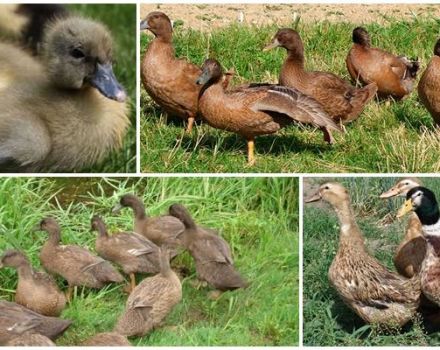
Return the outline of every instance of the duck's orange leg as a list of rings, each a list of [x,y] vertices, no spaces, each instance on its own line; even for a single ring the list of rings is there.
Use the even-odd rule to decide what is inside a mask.
[[[135,274],[133,273],[130,274],[131,285],[131,289],[130,293],[131,292],[135,289],[136,285]]]
[[[186,129],[186,133],[191,134],[195,118],[193,117],[189,117],[188,120],[187,128]]]
[[[252,138],[247,140],[248,154],[248,164],[249,166],[253,166],[255,163],[255,157],[254,153],[255,147],[254,138]]]

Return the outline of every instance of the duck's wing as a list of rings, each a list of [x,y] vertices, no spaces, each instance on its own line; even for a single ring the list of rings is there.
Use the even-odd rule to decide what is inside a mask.
[[[202,263],[214,262],[228,264],[233,264],[233,261],[229,245],[221,237],[217,236],[210,235],[206,235],[206,236],[198,239],[193,242],[191,246],[191,251],[194,253],[198,260]]]
[[[275,85],[264,85],[253,88],[258,90],[265,89],[266,93],[262,95],[262,97],[253,103],[251,107],[254,111],[273,112],[283,114],[294,120],[302,123],[311,124],[317,127],[325,127],[331,130],[341,131],[340,129],[332,119],[328,115],[317,101],[311,97],[303,94],[296,89]]]
[[[121,233],[116,234],[111,237],[111,244],[118,247],[119,251],[125,251],[135,256],[140,256],[145,254],[149,254],[157,251],[158,247],[154,243],[142,236],[136,233],[121,232]]]

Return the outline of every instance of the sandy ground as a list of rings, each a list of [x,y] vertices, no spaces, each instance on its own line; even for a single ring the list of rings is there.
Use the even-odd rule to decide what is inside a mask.
[[[142,4],[140,14],[143,19],[150,11],[159,10],[165,12],[171,19],[186,27],[190,26],[194,29],[207,30],[228,25],[234,22],[257,25],[257,26],[275,24],[279,26],[292,23],[295,11],[301,15],[301,21],[313,23],[325,19],[332,22],[349,22],[357,25],[371,22],[386,23],[388,17],[405,19],[409,19],[415,16],[422,17],[440,17],[440,4],[414,4],[339,4],[226,4],[220,5],[196,4],[192,5],[176,4]]]

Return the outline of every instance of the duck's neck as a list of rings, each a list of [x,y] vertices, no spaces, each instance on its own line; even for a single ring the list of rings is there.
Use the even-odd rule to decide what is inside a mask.
[[[422,224],[422,232],[427,242],[428,252],[433,253],[438,257],[440,256],[440,216],[438,208],[432,208],[433,210],[421,212],[416,212]]]
[[[172,44],[172,36],[169,37],[161,35],[152,40],[147,50],[145,57],[145,59],[156,59],[163,60],[164,58],[173,59],[175,58],[175,52],[174,48]]]
[[[61,235],[60,230],[54,230],[50,232],[49,231],[49,236],[48,243],[52,245],[59,245],[61,239]]]
[[[361,232],[354,218],[354,214],[351,205],[350,201],[346,200],[334,205],[334,208],[339,220],[340,226],[340,243],[348,243],[350,244],[355,243],[359,243],[363,245],[363,237]]]
[[[209,85],[205,85],[202,89],[200,93],[202,97],[216,98],[220,98],[224,97],[225,93],[223,85],[223,79],[221,78],[215,82]]]
[[[27,260],[26,262],[22,262],[17,268],[17,270],[19,278],[26,278],[33,275],[32,274],[33,270],[29,262]]]
[[[292,50],[287,49],[287,56],[285,64],[299,69],[304,70],[304,51],[298,48],[296,48]]]
[[[145,208],[143,204],[139,202],[134,202],[136,203],[132,203],[132,208],[134,213],[134,217],[137,219],[143,219],[147,218],[147,216]]]

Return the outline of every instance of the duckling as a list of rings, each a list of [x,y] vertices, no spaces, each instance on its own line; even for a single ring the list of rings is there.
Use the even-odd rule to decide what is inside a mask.
[[[247,140],[249,166],[255,164],[254,147],[254,141],[256,136],[275,133],[283,127],[294,122],[310,124],[320,128],[324,134],[324,139],[330,143],[334,142],[330,131],[340,131],[340,129],[314,99],[306,96],[294,89],[266,84],[251,85],[234,90],[224,90],[223,83],[223,71],[219,62],[213,59],[207,59],[202,66],[202,73],[197,80],[198,84],[203,85],[203,89],[199,98],[199,110],[203,117],[212,127],[237,133]]]
[[[377,85],[372,83],[362,88],[355,88],[339,77],[331,73],[325,72],[313,71],[309,72],[304,69],[304,47],[299,33],[293,29],[283,28],[278,31],[274,37],[271,43],[264,48],[265,51],[278,47],[282,47],[287,50],[288,55],[281,69],[279,80],[281,85],[295,88],[304,94],[313,97],[316,101],[320,103],[327,114],[336,121],[347,123],[357,119],[367,103],[375,96],[377,89]]]
[[[18,273],[18,282],[15,294],[15,302],[24,306],[36,312],[46,316],[59,316],[64,308],[66,303],[65,295],[61,292],[53,279],[48,274],[34,270],[26,256],[21,252],[14,250],[7,250],[0,258],[0,268],[5,267],[11,267],[17,269]]]
[[[61,235],[61,230],[59,225],[55,219],[49,217],[44,219],[40,223],[40,230],[48,233],[49,239],[43,246],[40,252],[40,260],[43,266],[49,273],[60,276],[67,280],[68,286],[67,300],[71,302],[73,287],[78,286],[85,286],[90,288],[101,289],[105,284],[112,283],[121,283],[123,279],[122,275],[107,261],[92,254],[88,249],[74,245],[60,245]]]
[[[219,291],[224,291],[248,287],[248,282],[243,279],[239,272],[235,269],[229,245],[225,240],[218,235],[199,226],[197,226],[187,209],[183,206],[178,204],[173,204],[169,209],[170,214],[178,218],[184,223],[186,229],[182,235],[182,245],[189,251],[195,262],[196,270],[199,280],[204,281]]]
[[[195,118],[197,117],[197,110],[198,98],[201,88],[195,82],[201,71],[199,67],[183,59],[176,59],[174,49],[172,43],[172,27],[171,22],[167,15],[162,12],[156,11],[148,14],[146,18],[140,24],[141,31],[147,29],[153,33],[155,38],[149,45],[142,60],[141,71],[142,82],[146,91],[156,103],[162,107],[167,113],[178,116],[188,121],[186,132],[191,133]]]
[[[130,295],[127,301],[125,310],[118,320],[114,330],[117,333],[127,336],[143,336],[147,334],[152,330],[160,325],[161,323],[172,310],[182,299],[182,287],[179,278],[171,268],[169,262],[169,255],[166,248],[160,249],[160,273],[152,277],[144,279],[135,289]]]
[[[332,205],[338,217],[340,224],[339,248],[329,270],[329,278],[330,282],[345,303],[359,316],[367,323],[374,323],[383,326],[403,326],[413,317],[418,307],[420,298],[420,281],[418,277],[407,279],[397,274],[391,272],[367,252],[364,242],[364,238],[355,220],[348,192],[341,184],[331,182],[321,185],[316,193],[305,200],[306,203],[323,200]]]
[[[137,233],[119,232],[110,236],[107,231],[105,224],[99,216],[92,217],[92,230],[96,230],[99,234],[96,240],[96,251],[102,258],[115,263],[121,266],[125,274],[130,276],[131,283],[130,290],[131,292],[136,286],[135,273],[142,273],[157,274],[160,269],[158,248],[154,243]]]
[[[385,98],[390,96],[397,99],[403,99],[412,92],[420,64],[417,59],[411,60],[404,56],[397,56],[378,48],[371,48],[369,33],[363,27],[358,27],[353,30],[352,36],[353,40],[353,44],[346,58],[346,65],[352,79],[356,82],[360,81],[364,86],[374,82],[377,86],[377,92],[379,96]]]
[[[56,346],[56,345],[52,340],[45,336],[40,334],[34,333],[26,333],[13,338],[4,344],[6,346],[18,346],[22,347],[35,346]]]
[[[407,193],[405,202],[398,212],[397,217],[402,217],[409,212],[414,211],[420,220],[422,227],[422,234],[426,241],[426,254],[422,264],[419,276],[421,283],[421,289],[424,295],[432,302],[440,307],[440,213],[437,200],[434,193],[430,190],[424,187],[419,186],[413,188]]]
[[[419,273],[422,263],[426,253],[426,244],[422,234],[422,227],[420,221],[415,213],[412,213],[409,218],[405,232],[405,237],[399,245],[394,256],[393,261],[398,273],[406,277],[410,278]],[[405,178],[400,180],[390,189],[380,195],[380,198],[391,198],[397,196],[406,196],[406,195],[410,189],[420,186],[421,184],[420,180],[415,178]]]
[[[129,207],[133,210],[134,218],[134,227],[133,231],[142,235],[157,245],[160,246],[166,245],[169,251],[171,258],[175,257],[179,252],[180,243],[179,236],[185,229],[185,228],[182,222],[174,217],[169,215],[164,215],[156,217],[149,217],[146,213],[144,205],[141,199],[132,194],[125,194],[120,199],[120,203],[115,206],[112,210],[112,213],[117,214],[125,207]]]
[[[437,125],[440,126],[440,78],[440,39],[438,39],[434,47],[434,55],[428,65],[421,77],[421,78],[418,84],[418,94],[420,99],[422,103],[427,109],[431,115]]]
[[[99,333],[90,338],[84,342],[83,341],[82,346],[132,346],[132,344],[128,341],[126,337],[121,335],[114,332],[106,332],[102,333]]]
[[[70,171],[79,170],[86,166],[90,166],[100,161],[112,150],[120,147],[129,123],[127,115],[126,93],[118,82],[112,70],[112,46],[110,34],[103,25],[84,18],[71,17],[57,21],[46,29],[41,56],[43,61],[41,69],[46,71],[45,77],[38,79],[17,81],[0,94],[0,167],[2,171]]]
[[[66,329],[71,325],[71,321],[53,317],[49,317],[41,315],[18,304],[11,302],[0,300],[0,345],[5,345],[6,343],[23,334],[33,333],[40,334],[54,340],[63,334]]]

